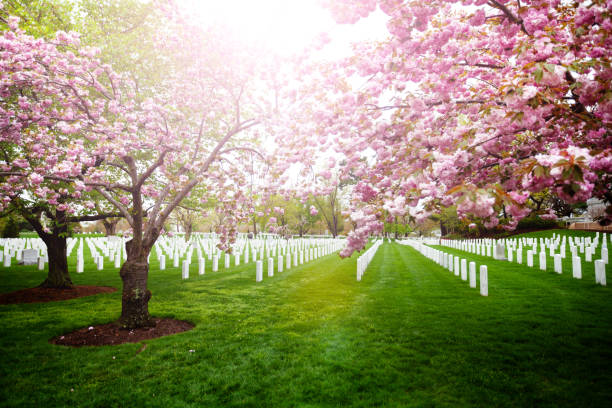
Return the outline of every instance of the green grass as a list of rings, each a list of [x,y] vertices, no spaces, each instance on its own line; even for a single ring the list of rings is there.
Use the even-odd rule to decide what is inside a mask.
[[[149,283],[152,293],[151,314],[189,320],[197,326],[189,332],[147,341],[147,348],[138,354],[141,344],[73,349],[49,344],[49,338],[82,327],[116,320],[120,311],[120,292],[54,303],[0,306],[0,406],[135,406],[183,407],[242,406],[305,407],[372,406],[518,406],[607,406],[612,399],[612,298],[610,289],[597,286],[591,281],[489,260],[489,297],[482,297],[461,280],[407,246],[386,243],[380,247],[361,282],[355,282],[355,257],[341,261],[335,254],[267,278],[264,264],[264,282],[255,284],[255,263],[213,273],[207,263],[207,274],[199,277],[193,264],[189,281],[181,281],[179,269],[158,270],[154,260]],[[0,292],[38,285],[45,275],[31,267],[16,266],[9,269],[0,267]],[[106,261],[107,270],[97,271],[90,259],[84,274],[73,274],[74,283],[121,286],[117,271]]]

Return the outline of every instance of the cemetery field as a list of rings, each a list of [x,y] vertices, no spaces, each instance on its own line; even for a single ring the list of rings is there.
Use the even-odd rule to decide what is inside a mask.
[[[268,277],[265,263],[263,282],[256,283],[254,262],[213,272],[207,267],[205,275],[197,276],[197,263],[192,266],[190,279],[181,281],[181,269],[169,266],[161,272],[153,255],[148,288],[154,293],[149,307],[153,316],[183,319],[196,325],[191,331],[139,343],[115,346],[72,348],[49,344],[48,339],[80,328],[114,321],[120,314],[121,292],[43,304],[0,305],[0,406],[116,406],[203,407],[220,406],[328,407],[345,406],[446,406],[577,407],[608,406],[612,398],[612,288],[596,285],[592,266],[583,265],[583,279],[572,279],[571,269],[558,275],[551,267],[545,271],[440,246],[442,250],[488,266],[489,296],[485,298],[448,270],[421,255],[410,246],[385,242],[378,250],[360,282],[356,282],[356,255],[344,260],[333,254]],[[0,267],[0,293],[35,286],[46,276],[34,266]],[[74,284],[122,287],[117,271],[109,261],[100,272],[86,254],[84,274],[71,273]],[[554,231],[529,236],[551,237]],[[75,252],[69,259],[74,272]]]

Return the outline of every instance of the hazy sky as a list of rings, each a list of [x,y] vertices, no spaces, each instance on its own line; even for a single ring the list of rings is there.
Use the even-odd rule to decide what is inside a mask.
[[[350,42],[385,38],[385,14],[378,12],[354,25],[337,25],[328,11],[320,6],[316,0],[179,0],[180,4],[188,10],[190,15],[206,24],[216,22],[228,25],[251,40],[257,41],[282,54],[291,54],[310,44],[321,33],[326,33],[331,37],[330,51],[335,54],[348,52]]]

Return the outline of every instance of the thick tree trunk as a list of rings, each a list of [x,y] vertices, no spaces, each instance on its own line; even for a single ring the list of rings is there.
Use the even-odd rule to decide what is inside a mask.
[[[118,218],[114,218],[116,219],[111,218],[111,219],[102,220],[106,233],[106,236],[114,236],[116,233],[116,227],[118,223],[121,220]]]
[[[446,236],[448,233],[448,228],[447,230],[446,226],[442,220],[440,220],[441,237],[442,236]]]
[[[73,284],[69,274],[67,262],[67,242],[66,238],[52,235],[49,235],[44,238],[45,245],[46,243],[49,261],[48,266],[48,275],[44,282],[39,287],[52,288],[72,288]]]
[[[47,248],[48,260],[48,274],[46,279],[39,285],[40,287],[51,288],[65,289],[74,287],[69,274],[67,262],[67,236],[68,228],[64,212],[57,212],[55,217],[53,231],[49,233],[45,231],[40,219],[40,212],[23,210],[25,211],[21,213],[34,229],[45,244]]]
[[[122,303],[122,311],[119,323],[125,328],[130,329],[149,326],[151,321],[148,309],[148,303],[151,297],[151,293],[147,287],[149,265],[147,259],[150,248],[134,247],[132,239],[126,243],[127,255],[126,261],[121,268],[120,273],[123,282]]]
[[[185,233],[185,241],[188,242],[189,242],[190,239],[193,231],[193,224],[189,223],[187,223],[184,225]]]

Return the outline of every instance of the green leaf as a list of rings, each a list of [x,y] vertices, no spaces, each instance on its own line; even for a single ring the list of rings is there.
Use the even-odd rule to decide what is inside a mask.
[[[534,71],[534,75],[535,81],[539,83],[542,79],[543,75],[543,70],[540,68],[539,68]]]
[[[549,63],[545,63],[544,65],[545,69],[551,73],[554,73],[555,69],[555,67],[554,65]]]

